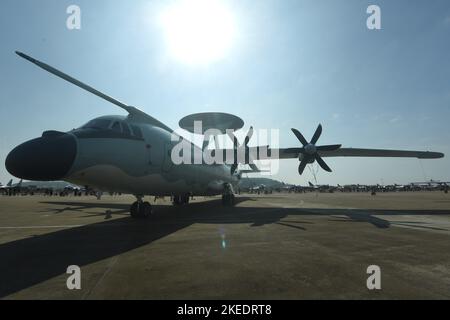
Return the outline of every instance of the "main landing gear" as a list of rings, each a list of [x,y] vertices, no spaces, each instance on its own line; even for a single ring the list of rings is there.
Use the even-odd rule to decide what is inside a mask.
[[[137,197],[137,201],[132,204],[130,208],[130,211],[131,217],[136,218],[147,218],[151,215],[152,211],[152,207],[150,203],[148,202],[143,202],[142,198],[144,197],[140,196],[135,196]]]
[[[229,184],[224,184],[224,191],[222,195],[222,204],[225,206],[233,206],[235,203],[235,198],[232,186]]]
[[[189,203],[189,199],[190,195],[188,194],[184,194],[186,195],[177,195],[173,196],[173,204],[177,206],[184,205]]]
[[[233,206],[235,203],[235,198],[234,194],[223,194],[222,197],[222,204],[225,206]]]

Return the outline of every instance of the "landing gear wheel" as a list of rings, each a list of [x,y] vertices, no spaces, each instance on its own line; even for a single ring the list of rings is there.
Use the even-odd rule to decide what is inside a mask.
[[[137,201],[135,202],[131,205],[130,210],[131,217],[135,218],[139,218],[139,204]]]
[[[189,194],[184,194],[186,195],[175,195],[173,198],[173,204],[178,206],[181,205],[188,204],[189,202]]]
[[[173,204],[177,206],[179,206],[183,204],[182,201],[181,196],[177,195],[176,194],[173,198]]]
[[[222,197],[222,204],[225,206],[233,206],[235,203],[235,198],[234,194],[223,194]]]
[[[140,211],[141,218],[146,218],[150,217],[150,216],[152,212],[152,207],[150,203],[148,202],[143,202],[141,206],[141,213]]]
[[[139,202],[137,201],[132,204],[130,209],[130,213],[133,218],[147,218],[151,215],[152,211],[152,208],[149,202]]]
[[[189,202],[189,194],[184,194],[186,195],[181,196],[182,203],[184,204],[188,204]]]

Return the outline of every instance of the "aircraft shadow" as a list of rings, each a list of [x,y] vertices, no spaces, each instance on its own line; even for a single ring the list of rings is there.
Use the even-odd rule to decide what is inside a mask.
[[[223,207],[220,200],[213,200],[180,207],[155,205],[156,212],[148,220],[135,220],[128,216],[77,227],[57,231],[0,244],[0,298],[47,280],[64,273],[69,265],[75,264],[81,267],[146,245],[196,223],[221,224],[247,223],[254,227],[275,223],[307,232],[306,225],[314,223],[295,219],[296,217],[316,215],[329,217],[338,221],[353,221],[370,223],[379,228],[387,228],[391,225],[388,221],[372,215],[431,215],[435,214],[450,215],[450,211],[440,210],[411,211],[407,210],[362,210],[291,208],[266,208],[250,206]],[[60,205],[69,208],[74,207],[80,210],[99,208],[122,214],[127,206],[121,204],[73,202],[45,202],[54,205]],[[237,201],[246,201],[252,199],[241,197]],[[280,221],[288,216],[292,216],[286,220]]]

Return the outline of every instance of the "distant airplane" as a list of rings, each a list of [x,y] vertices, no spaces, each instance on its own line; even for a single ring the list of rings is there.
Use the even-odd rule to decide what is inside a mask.
[[[253,193],[257,193],[264,192],[266,190],[266,186],[263,184],[261,184],[250,188],[249,191]]]
[[[17,184],[12,187],[14,188],[21,188],[23,181],[23,179],[20,179],[19,183],[17,183]]]
[[[93,119],[79,128],[68,132],[44,131],[41,137],[26,142],[13,149],[8,155],[5,162],[7,170],[13,175],[24,179],[45,181],[60,180],[109,192],[117,192],[133,194],[138,200],[131,205],[130,212],[132,217],[148,217],[152,211],[150,203],[143,201],[143,195],[162,196],[173,196],[174,204],[183,204],[188,203],[190,195],[222,195],[223,204],[230,205],[234,204],[234,190],[238,185],[241,173],[237,165],[253,163],[246,156],[244,160],[234,157],[233,165],[221,164],[186,164],[174,165],[170,154],[176,143],[171,138],[174,131],[166,125],[140,110],[119,101],[40,61],[20,52],[15,52],[21,57],[57,76],[128,111],[128,116],[104,116]],[[273,149],[267,147],[268,154],[278,154],[278,159],[299,159],[298,173],[302,174],[307,164],[317,162],[325,171],[332,171],[322,158],[327,157],[409,157],[425,159],[443,158],[444,154],[436,152],[341,148],[341,144],[321,146],[315,146],[322,132],[320,123],[311,140],[307,141],[297,129],[291,129],[302,145],[301,147]],[[214,120],[225,128],[240,129],[244,125],[241,119],[233,115],[217,113],[208,113],[188,116],[188,121],[198,119]],[[215,152],[235,154],[237,148],[243,146],[249,154],[264,147],[251,147],[247,146],[253,132],[252,128],[245,138],[243,145],[238,145],[237,139],[232,134],[233,149],[223,149],[215,148]],[[185,139],[194,151],[203,150]],[[268,159],[259,154],[255,160]]]
[[[1,185],[1,182],[0,185],[0,191],[6,190],[10,188],[11,188],[13,179],[11,179],[5,186]]]
[[[431,179],[429,181],[421,182],[414,182],[410,183],[411,187],[414,188],[421,190],[430,190],[428,191],[437,190],[443,190],[447,193],[448,193],[450,182],[440,181],[439,181]]]
[[[17,184],[13,185],[13,179],[11,179],[6,186],[0,186],[0,192],[3,193],[8,193],[13,190],[16,191],[16,192],[21,190],[22,182],[22,178]]]
[[[440,186],[448,184],[450,184],[450,182],[443,182],[431,179],[429,181],[423,182],[414,182],[410,183],[413,185],[432,186]]]
[[[328,185],[329,184],[325,185],[314,184],[309,181],[308,180],[309,187],[313,189],[313,190],[324,191],[332,192],[333,191],[337,188],[336,187]]]

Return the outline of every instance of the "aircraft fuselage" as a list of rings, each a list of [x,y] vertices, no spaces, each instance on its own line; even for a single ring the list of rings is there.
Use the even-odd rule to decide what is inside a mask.
[[[108,192],[119,192],[140,195],[155,195],[162,196],[188,194],[197,195],[214,195],[222,193],[226,184],[236,186],[239,180],[238,175],[230,173],[230,167],[226,165],[186,164],[174,165],[171,159],[171,151],[177,142],[171,139],[172,133],[162,128],[143,123],[135,122],[124,116],[105,116],[92,120],[80,128],[67,132],[45,131],[42,137],[25,142],[14,149],[7,157],[6,166],[10,173],[23,179],[47,181],[54,180],[62,180]]]

